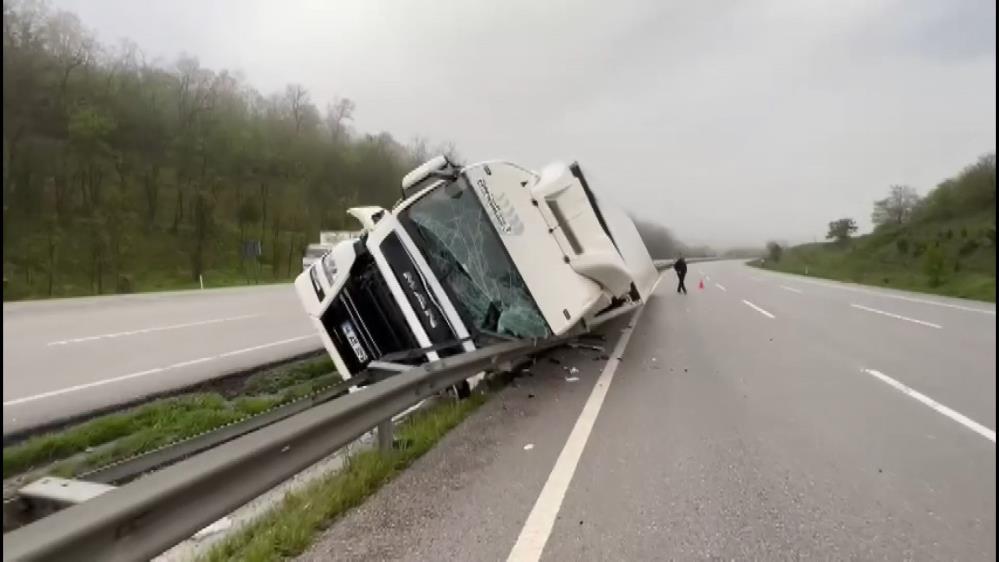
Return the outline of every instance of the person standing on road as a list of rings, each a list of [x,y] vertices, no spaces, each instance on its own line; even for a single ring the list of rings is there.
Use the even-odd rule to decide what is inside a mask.
[[[678,276],[679,280],[677,291],[678,293],[687,294],[687,290],[684,283],[687,272],[687,265],[685,259],[681,256],[674,262],[674,268]]]

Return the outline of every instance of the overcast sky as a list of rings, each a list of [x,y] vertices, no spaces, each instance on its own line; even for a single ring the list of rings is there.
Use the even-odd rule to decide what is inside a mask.
[[[822,240],[828,220],[849,215],[868,229],[871,204],[893,183],[910,183],[922,193],[996,145],[996,8],[994,0],[670,1],[558,2],[550,0],[359,1],[225,0],[57,0],[54,5],[75,12],[106,44],[131,37],[147,55],[172,62],[181,51],[197,56],[205,67],[238,69],[263,93],[278,91],[291,81],[306,85],[320,109],[337,94],[357,101],[355,127],[362,132],[388,131],[404,142],[419,134],[436,141],[453,140],[467,160],[507,158],[537,169],[552,160],[579,160],[596,190],[645,218],[659,220],[686,242],[760,244],[770,238],[798,241]]]

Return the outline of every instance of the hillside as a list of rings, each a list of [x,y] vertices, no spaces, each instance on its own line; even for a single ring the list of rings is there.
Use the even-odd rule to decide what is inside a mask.
[[[5,1],[3,37],[3,242],[4,300],[198,287],[199,276],[209,286],[284,280],[296,274],[305,245],[318,239],[319,230],[347,228],[345,208],[358,204],[391,205],[399,195],[399,179],[431,153],[426,141],[418,138],[404,146],[387,133],[361,134],[351,129],[355,103],[342,97],[320,109],[303,86],[292,84],[271,96],[258,92],[237,73],[201,67],[197,59],[183,56],[170,63],[153,62],[131,41],[102,46],[73,13],[48,8],[45,3]],[[244,255],[243,248],[260,246],[261,256]]]
[[[776,261],[773,254],[761,265],[770,269],[862,283],[994,302],[996,283],[996,211],[995,154],[990,154],[964,169],[955,177],[944,181],[917,203],[902,222],[880,225],[873,233],[843,241],[802,245],[783,250]]]

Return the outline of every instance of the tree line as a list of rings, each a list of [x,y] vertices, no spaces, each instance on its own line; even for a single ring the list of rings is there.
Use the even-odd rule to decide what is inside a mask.
[[[898,184],[890,186],[886,198],[874,201],[871,218],[876,232],[902,228],[909,224],[948,220],[991,210],[994,214],[996,206],[996,156],[993,151],[982,156],[974,163],[967,166],[956,175],[943,181],[922,198],[912,186]],[[829,222],[826,238],[838,244],[846,244],[857,231],[858,227],[854,218],[844,217]],[[773,261],[779,261],[783,251],[779,243],[771,241],[767,243],[767,256]],[[992,229],[980,234],[994,247],[995,239],[994,216]],[[900,253],[908,252],[908,238],[899,238],[898,249]]]
[[[349,228],[344,210],[354,204],[390,205],[398,198],[400,177],[433,154],[427,139],[417,138],[404,145],[387,133],[361,135],[353,130],[354,101],[340,97],[320,108],[301,84],[289,84],[282,92],[266,95],[253,88],[239,72],[204,68],[195,57],[181,56],[170,63],[149,59],[135,43],[125,40],[113,46],[101,44],[74,14],[37,2],[3,1],[3,236],[5,297],[133,291],[134,278],[172,275],[194,280],[208,270],[245,268],[246,259],[260,247],[264,274],[279,279],[293,274],[304,246],[323,229]],[[453,145],[436,148],[453,154]]]
[[[632,215],[632,219],[641,237],[653,259],[675,259],[682,255],[689,257],[702,257],[715,255],[715,251],[711,248],[703,245],[699,246],[685,244],[676,238],[670,229],[654,221],[640,219]]]

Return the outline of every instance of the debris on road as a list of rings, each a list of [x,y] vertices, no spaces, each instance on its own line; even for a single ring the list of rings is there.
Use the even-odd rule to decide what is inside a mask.
[[[577,382],[579,379],[579,377],[567,377],[565,378],[566,382]]]
[[[534,444],[533,443],[529,443],[529,444],[524,445],[523,449],[526,451],[532,450],[534,448]]]

